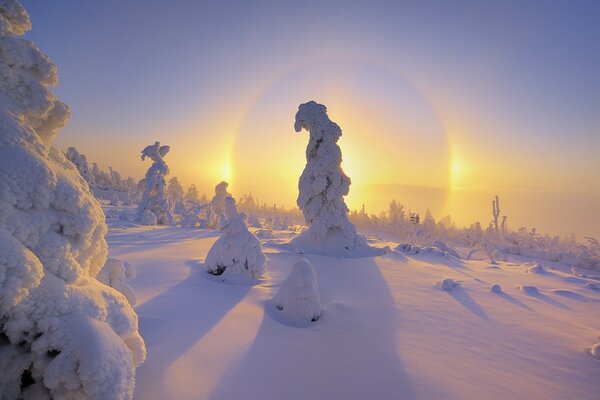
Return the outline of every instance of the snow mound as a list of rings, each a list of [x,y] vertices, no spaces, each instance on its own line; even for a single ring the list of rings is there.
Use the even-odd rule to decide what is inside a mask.
[[[148,226],[152,226],[157,225],[158,221],[157,217],[156,216],[152,211],[145,209],[142,211],[141,218],[140,217],[139,220],[140,224]]]
[[[106,261],[107,251],[105,218],[99,203],[90,192],[88,184],[64,154],[51,146],[52,139],[69,118],[69,107],[56,99],[48,87],[58,83],[56,67],[32,42],[16,36],[30,29],[29,18],[25,10],[14,0],[0,0],[0,185],[0,370],[0,399],[32,398],[81,399],[128,399],[132,398],[135,381],[135,369],[145,358],[144,343],[138,332],[138,321],[135,312],[122,294],[97,280],[96,276]]]
[[[263,239],[271,239],[275,237],[275,236],[271,230],[267,229],[260,229],[256,231],[255,230],[255,234],[258,238]]]
[[[445,290],[446,291],[451,291],[460,286],[460,284],[452,279],[450,278],[446,278],[439,282],[438,282],[437,286],[441,289]]]
[[[587,289],[593,290],[596,291],[600,291],[600,284],[598,283],[588,282],[583,286]]]
[[[458,253],[453,249],[445,242],[441,240],[437,239],[439,240],[435,240],[432,244],[432,246],[442,251],[447,255],[460,259],[460,257]]]
[[[97,276],[98,280],[122,293],[127,299],[132,306],[136,304],[136,295],[134,289],[129,285],[128,281],[135,278],[136,274],[135,266],[127,262],[122,261],[118,259],[109,258]]]
[[[235,200],[231,197],[227,197],[224,202],[224,206],[225,218],[221,227],[222,235],[213,245],[208,252],[205,263],[205,268],[208,273],[215,275],[222,275],[223,278],[239,276],[256,279],[264,275],[265,271],[266,258],[263,254],[261,244],[258,238],[248,231],[245,221],[245,214],[239,214],[236,207]]]
[[[529,285],[521,285],[517,288],[526,294],[529,295],[536,295],[540,293],[539,289],[535,286]]]
[[[404,243],[395,247],[395,250],[403,253],[409,255],[430,255],[440,257],[444,257],[450,255],[447,252],[436,247],[430,246],[421,246]]]
[[[502,293],[502,289],[500,285],[498,284],[492,284],[490,287],[490,291],[493,293],[499,294]]]
[[[277,311],[283,318],[287,322],[294,325],[306,325],[318,320],[322,312],[321,303],[313,265],[307,259],[301,259],[295,263],[289,276],[285,279],[276,295],[270,300]]]
[[[597,343],[592,347],[590,352],[593,357],[599,360],[600,360],[600,343]]]
[[[307,163],[299,180],[299,192],[297,203],[303,214],[307,228],[290,242],[291,248],[300,248],[305,252],[335,256],[358,257],[365,257],[384,254],[381,250],[370,247],[363,235],[358,235],[355,228],[348,218],[348,209],[343,198],[348,194],[351,181],[341,168],[342,158],[341,150],[337,143],[342,134],[340,127],[328,118],[326,106],[310,101],[299,106],[294,125],[296,132],[307,130],[310,134],[306,152]]]
[[[539,263],[535,263],[531,264],[526,264],[529,265],[526,270],[527,273],[538,274],[543,274],[547,272],[547,271],[546,267]]]

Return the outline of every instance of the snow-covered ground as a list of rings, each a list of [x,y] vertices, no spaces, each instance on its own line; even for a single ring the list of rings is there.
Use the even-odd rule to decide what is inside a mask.
[[[217,231],[176,227],[150,227],[110,218],[108,239],[110,256],[135,264],[138,275],[131,283],[136,291],[140,330],[149,352],[147,360],[137,371],[135,399],[599,399],[600,362],[590,355],[589,349],[600,340],[600,291],[595,290],[600,278],[575,276],[565,265],[537,268],[532,264],[501,263],[494,265],[481,261],[463,261],[451,257],[419,254],[408,256],[395,251],[380,257],[349,259],[284,252],[281,246],[267,244],[290,239],[291,232],[274,231],[275,239],[262,240],[267,260],[267,275],[254,286],[224,284],[201,268],[208,251],[219,235]],[[323,312],[319,319],[306,328],[283,325],[276,309],[269,300],[275,295],[296,261],[304,257],[314,265]],[[501,287],[501,294],[489,289],[494,283]],[[371,245],[381,246],[393,243],[369,241]],[[449,281],[441,282],[448,277],[459,284],[453,288]]]

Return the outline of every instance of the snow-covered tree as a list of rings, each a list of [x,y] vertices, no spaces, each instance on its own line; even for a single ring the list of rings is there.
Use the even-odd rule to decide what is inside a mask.
[[[266,258],[263,254],[261,244],[257,237],[248,231],[245,221],[245,215],[238,213],[235,201],[231,196],[224,199],[224,217],[221,228],[222,235],[213,245],[206,256],[205,267],[206,271],[214,275],[222,275],[227,278],[239,276],[257,279],[265,273],[265,268]]]
[[[171,204],[175,205],[183,201],[184,194],[183,189],[176,176],[173,176],[169,181],[167,190],[169,198]]]
[[[192,201],[197,202],[199,199],[199,193],[195,185],[193,183],[188,189],[184,196],[184,200],[187,201]]]
[[[225,201],[227,197],[232,196],[227,192],[228,182],[222,181],[215,186],[215,194],[210,203],[209,228],[214,229],[220,226],[220,221],[224,213]]]
[[[77,168],[79,172],[86,181],[90,187],[95,185],[92,173],[91,173],[87,158],[84,154],[79,153],[75,147],[69,147],[65,154],[66,158],[74,164]]]
[[[31,28],[28,13],[14,0],[0,0],[0,205],[0,399],[34,398],[53,399],[130,399],[133,394],[136,367],[145,359],[144,343],[138,333],[137,315],[123,295],[95,278],[107,259],[106,226],[100,205],[90,192],[87,184],[74,165],[65,158],[64,154],[51,146],[51,141],[70,116],[68,107],[56,99],[49,88],[57,83],[57,68],[32,42],[19,37]]]
[[[308,323],[317,321],[322,312],[321,302],[313,265],[307,259],[301,259],[295,263],[289,276],[285,279],[276,295],[270,301],[282,315],[285,321],[295,325],[303,325]]]
[[[365,238],[357,233],[355,228],[348,218],[348,209],[343,198],[349,192],[350,180],[341,168],[342,159],[341,148],[336,144],[342,133],[340,127],[328,118],[326,107],[313,101],[300,105],[295,118],[295,129],[297,133],[303,129],[308,130],[310,137],[306,152],[307,163],[299,181],[299,194],[296,202],[303,213],[307,229],[291,241],[293,245],[308,252],[337,255],[365,255],[375,250],[367,245]]]
[[[145,176],[145,188],[138,207],[136,220],[144,224],[152,224],[153,219],[148,213],[154,214],[156,218],[156,224],[163,225],[174,225],[175,221],[172,209],[167,197],[165,177],[170,172],[163,158],[170,150],[170,146],[161,146],[159,141],[154,144],[147,146],[142,152],[141,158],[143,161],[147,157],[153,161],[152,165],[148,170]]]

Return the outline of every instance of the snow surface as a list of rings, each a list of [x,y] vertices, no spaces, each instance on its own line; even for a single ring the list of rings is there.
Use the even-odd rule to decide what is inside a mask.
[[[140,328],[148,349],[148,359],[137,371],[135,399],[506,399],[597,399],[600,362],[592,356],[592,348],[600,338],[600,293],[583,287],[595,279],[574,277],[566,266],[553,265],[552,273],[529,274],[522,265],[499,262],[491,269],[489,262],[456,260],[452,257],[409,255],[393,252],[382,256],[350,259],[289,252],[262,242],[268,258],[268,273],[253,286],[225,285],[210,279],[201,267],[208,251],[219,235],[216,231],[175,227],[145,227],[114,220],[108,235],[110,255],[137,265],[138,275],[131,283],[137,293]],[[279,291],[295,264],[304,257],[314,266],[323,312],[319,320],[304,327],[286,325],[271,317],[269,301]],[[435,285],[447,277],[461,284],[450,291],[441,290]],[[289,232],[271,232],[277,240],[290,240]],[[537,287],[537,293],[527,294],[519,286]],[[489,291],[493,283],[502,286],[502,294]],[[572,292],[577,296],[566,296],[556,289]],[[391,244],[383,240],[374,245]]]

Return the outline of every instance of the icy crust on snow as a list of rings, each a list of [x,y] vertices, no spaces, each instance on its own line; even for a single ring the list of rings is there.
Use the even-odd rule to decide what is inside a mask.
[[[123,295],[94,279],[107,258],[106,230],[103,211],[75,167],[62,153],[50,146],[50,140],[68,118],[68,108],[54,98],[48,87],[57,83],[56,67],[31,42],[11,35],[24,33],[30,27],[27,14],[16,1],[0,1],[0,320],[0,398],[53,398],[122,399],[131,398],[134,386],[135,368],[145,357],[144,343],[138,333],[137,316]]]
[[[293,265],[292,271],[282,284],[276,295],[271,299],[271,303],[275,308],[279,318],[285,322],[294,325],[307,325],[318,320],[322,312],[321,302],[313,265],[307,259],[301,259]]]
[[[175,225],[175,220],[171,206],[167,194],[165,176],[169,174],[169,169],[163,159],[170,150],[170,146],[161,146],[159,141],[154,144],[147,146],[142,152],[141,158],[143,162],[147,156],[154,162],[145,174],[145,188],[141,199],[139,203],[136,220],[145,225]],[[156,221],[155,221],[149,213],[154,214]]]
[[[266,258],[263,253],[261,244],[258,238],[248,231],[245,221],[245,215],[238,213],[235,201],[232,197],[227,197],[224,201],[224,219],[221,227],[222,235],[211,247],[206,257],[205,268],[208,273],[221,276],[226,280],[235,280],[240,277],[244,278],[257,279],[265,273]]]
[[[299,193],[297,203],[303,214],[308,228],[290,242],[292,246],[305,252],[339,256],[367,256],[383,254],[381,250],[370,247],[362,235],[357,234],[355,227],[348,219],[348,209],[343,198],[348,194],[351,181],[341,168],[342,157],[341,150],[337,143],[342,134],[341,128],[327,116],[327,110],[324,105],[311,101],[300,105],[296,115],[294,127],[297,133],[304,129],[308,131],[310,136],[306,152],[307,163],[299,181]]]

